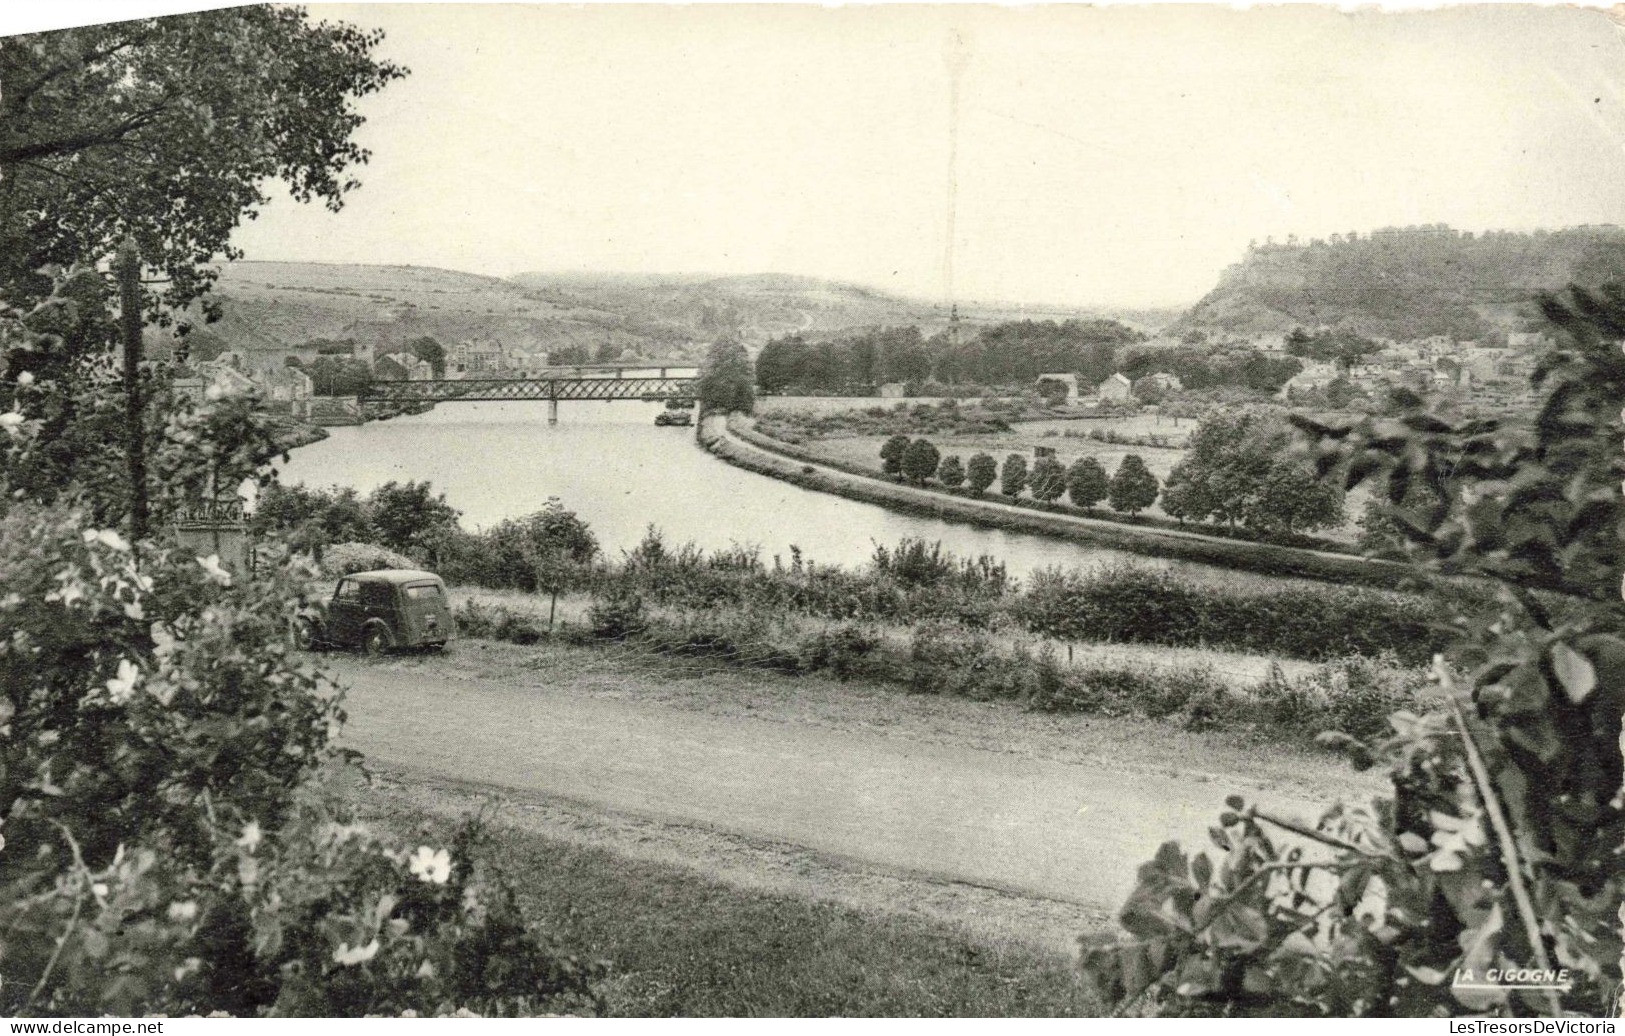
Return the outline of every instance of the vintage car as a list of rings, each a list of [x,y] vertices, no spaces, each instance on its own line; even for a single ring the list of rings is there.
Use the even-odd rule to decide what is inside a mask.
[[[456,633],[442,579],[433,573],[417,570],[376,570],[342,576],[324,609],[303,609],[295,618],[292,632],[295,645],[302,649],[361,646],[371,656],[399,648],[442,648]]]

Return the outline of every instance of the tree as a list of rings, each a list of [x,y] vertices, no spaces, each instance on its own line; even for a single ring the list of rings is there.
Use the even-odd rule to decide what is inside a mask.
[[[1052,378],[1040,378],[1036,385],[1036,392],[1044,401],[1047,406],[1056,407],[1063,405],[1067,399],[1069,388],[1066,382]]]
[[[967,466],[967,484],[974,495],[980,496],[991,486],[998,476],[998,467],[996,461],[987,453],[979,453],[972,456]]]
[[[448,504],[444,494],[435,495],[429,482],[409,481],[403,484],[392,480],[374,490],[368,498],[366,510],[367,516],[380,544],[405,555],[423,560],[432,559],[437,549],[458,527],[459,511]]]
[[[795,383],[797,359],[806,349],[805,341],[798,334],[779,339],[770,339],[758,353],[755,366],[757,385],[764,393],[780,393]]]
[[[955,455],[950,455],[942,460],[937,472],[937,477],[942,484],[950,489],[956,489],[965,483],[967,475],[959,456]]]
[[[897,434],[888,438],[882,445],[880,452],[884,471],[889,474],[896,475],[901,473],[903,457],[911,444],[910,437],[903,435]]]
[[[1072,503],[1081,508],[1092,509],[1109,494],[1109,479],[1104,469],[1094,457],[1083,457],[1073,463],[1067,473],[1067,490]]]
[[[44,296],[51,286],[38,270],[106,257],[120,238],[133,234],[145,264],[168,281],[160,296],[171,307],[184,306],[205,292],[215,273],[203,268],[217,256],[241,257],[229,241],[232,230],[268,200],[263,183],[281,179],[299,202],[319,200],[335,211],[358,182],[352,172],[369,154],[351,138],[363,121],[353,103],[405,74],[405,70],[371,54],[383,36],[337,22],[312,23],[301,8],[262,5],[82,27],[10,38],[0,53],[0,232],[0,293],[14,303]]]
[[[903,453],[900,466],[903,475],[918,485],[937,473],[940,457],[938,449],[923,437],[912,442]]]
[[[1317,479],[1311,459],[1299,449],[1299,438],[1278,411],[1256,407],[1243,410],[1214,413],[1202,422],[1192,436],[1185,456],[1170,474],[1164,497],[1164,511],[1181,520],[1212,520],[1267,533],[1293,533],[1339,524],[1344,518],[1344,492],[1333,482]]]
[[[421,336],[408,342],[408,349],[417,359],[430,363],[435,379],[444,378],[446,370],[446,355],[444,347],[433,336]]]
[[[1001,493],[1012,498],[1019,496],[1028,483],[1028,469],[1025,457],[1020,454],[1011,453],[1005,460],[1000,476]]]
[[[597,543],[587,524],[574,513],[564,508],[560,499],[551,497],[541,512],[531,517],[529,541],[525,554],[529,562],[537,590],[550,594],[548,627],[550,631],[554,628],[558,594],[567,588],[579,567],[589,562],[598,550]]]
[[[1067,469],[1052,456],[1043,456],[1036,460],[1031,471],[1030,484],[1032,494],[1035,499],[1047,503],[1052,503],[1063,495],[1067,486]]]
[[[304,369],[311,378],[314,394],[321,396],[355,396],[365,392],[373,380],[372,372],[365,362],[355,358],[322,356],[311,363]]]
[[[754,403],[754,374],[749,356],[743,344],[734,339],[725,339],[712,344],[699,372],[697,391],[702,411],[706,413],[751,413]]]
[[[1111,480],[1109,488],[1109,501],[1112,508],[1117,511],[1134,515],[1152,505],[1157,500],[1159,484],[1156,478],[1137,454],[1128,454],[1123,458]]]

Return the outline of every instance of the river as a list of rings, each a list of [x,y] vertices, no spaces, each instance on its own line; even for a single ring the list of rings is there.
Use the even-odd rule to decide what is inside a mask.
[[[636,545],[651,523],[661,529],[670,547],[689,541],[709,551],[736,543],[760,548],[765,559],[778,555],[788,564],[792,544],[809,560],[855,567],[869,560],[876,544],[892,545],[903,537],[923,537],[959,555],[992,554],[1019,577],[1041,567],[1094,565],[1133,555],[1048,539],[899,514],[880,507],[807,490],[732,467],[696,446],[693,428],[655,427],[656,402],[561,403],[559,424],[548,425],[545,402],[525,403],[448,403],[425,414],[332,429],[329,439],[295,450],[280,474],[285,483],[350,486],[364,493],[388,481],[427,480],[462,512],[465,527],[475,529],[536,511],[553,495],[588,522],[611,558]]]

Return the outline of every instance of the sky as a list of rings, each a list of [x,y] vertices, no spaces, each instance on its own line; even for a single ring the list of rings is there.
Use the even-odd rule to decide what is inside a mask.
[[[1437,221],[1472,230],[1625,222],[1625,39],[1600,10],[1504,6],[1384,14],[1309,7],[930,7],[390,5],[312,5],[312,15],[385,30],[380,53],[411,68],[412,76],[363,101],[360,140],[374,155],[341,214],[279,198],[234,238],[252,259],[426,264],[497,275],[528,271],[787,273],[841,279],[921,298],[1084,306],[1190,304],[1250,242]]]

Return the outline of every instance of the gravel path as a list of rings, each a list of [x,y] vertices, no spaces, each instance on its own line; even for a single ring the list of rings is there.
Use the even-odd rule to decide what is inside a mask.
[[[1228,781],[1192,781],[1108,765],[1071,763],[1012,752],[926,742],[867,731],[706,714],[645,700],[584,695],[567,688],[459,671],[447,661],[367,664],[344,660],[337,666],[350,686],[345,743],[398,773],[471,782],[561,798],[590,806],[780,842],[876,867],[1104,908],[1118,907],[1132,884],[1136,868],[1169,836],[1199,846],[1233,784]],[[1262,804],[1305,818],[1318,814],[1318,805],[1281,789],[1256,794]]]

